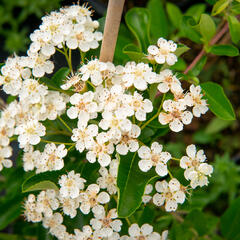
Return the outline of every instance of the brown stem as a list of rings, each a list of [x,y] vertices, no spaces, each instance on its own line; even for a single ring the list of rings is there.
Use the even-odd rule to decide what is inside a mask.
[[[105,23],[103,39],[100,54],[100,61],[104,62],[113,61],[114,54],[117,38],[120,24],[121,20],[122,13],[125,0],[109,0],[107,11],[107,14]]]
[[[226,23],[223,27],[212,39],[209,44],[209,45],[213,45],[221,39],[224,34],[228,31],[228,23]],[[205,53],[204,47],[194,59],[191,63],[186,69],[184,72],[184,74],[187,74],[197,63]]]

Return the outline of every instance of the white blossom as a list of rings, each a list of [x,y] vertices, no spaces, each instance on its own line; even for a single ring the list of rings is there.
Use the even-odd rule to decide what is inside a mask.
[[[112,160],[109,166],[109,170],[106,168],[105,167],[101,167],[99,170],[99,172],[101,176],[97,179],[97,183],[101,189],[107,189],[108,193],[112,195],[112,194],[116,194],[117,190],[117,180],[116,182],[117,177],[118,165],[118,160]]]
[[[208,180],[207,176],[211,176],[211,175],[213,171],[213,167],[205,162],[206,161],[206,157],[203,150],[199,150],[199,151],[196,150],[196,146],[192,144],[188,146],[186,150],[187,156],[183,156],[180,161],[180,167],[187,170],[184,171],[184,175],[186,179],[191,181],[190,184],[192,188],[196,188],[198,186],[203,187],[201,186],[208,185]]]
[[[198,86],[191,85],[190,87],[190,91],[185,97],[186,104],[189,106],[193,106],[192,112],[195,117],[199,117],[202,115],[200,114],[204,114],[208,111],[207,102],[204,98],[203,100],[203,94],[201,94],[201,88],[202,87]]]
[[[40,157],[39,162],[36,167],[37,167],[37,173],[49,171],[53,171],[62,169],[64,167],[64,163],[63,159],[67,154],[67,149],[66,149],[64,144],[57,146],[53,143],[49,143],[51,144],[46,144],[43,152],[41,155],[41,159]]]
[[[111,237],[114,233],[115,232],[120,232],[121,230],[122,223],[121,220],[115,218],[118,218],[116,209],[111,209],[107,214],[103,206],[98,206],[99,210],[98,208],[96,212],[94,212],[94,218],[90,220],[90,223],[93,229],[98,231],[100,237],[105,238]]]
[[[41,213],[37,211],[36,198],[33,194],[29,194],[27,199],[24,204],[24,217],[25,217],[27,221],[32,222],[38,222],[42,221],[42,215]]]
[[[175,75],[173,75],[172,71],[168,69],[164,69],[166,70],[161,71],[158,77],[158,81],[160,82],[158,85],[158,90],[163,93],[167,93],[170,89],[172,93],[177,93],[175,94],[182,93],[183,89],[182,89],[180,81],[179,81]]]
[[[34,170],[34,169],[37,165],[38,167],[39,161],[41,158],[41,152],[39,150],[35,150],[34,152],[34,149],[32,145],[26,145],[24,149],[23,158],[23,167],[25,171],[29,171]]]
[[[170,129],[175,132],[178,132],[183,130],[183,124],[187,125],[191,123],[192,119],[193,116],[191,112],[186,110],[186,105],[185,101],[181,99],[181,100],[176,101],[172,100],[165,100],[163,103],[163,110],[166,112],[160,112],[159,116],[158,118],[160,123],[163,125],[169,124]]]
[[[80,209],[84,214],[88,214],[92,208],[94,209],[98,208],[99,204],[105,204],[109,202],[110,200],[110,195],[105,192],[100,192],[100,187],[96,184],[90,184],[85,191],[80,193],[79,197],[80,205]]]
[[[84,189],[84,184],[86,181],[85,179],[81,178],[79,173],[75,173],[73,169],[72,171],[67,174],[69,175],[62,175],[59,181],[59,185],[61,186],[60,191],[60,195],[63,197],[69,197],[73,199],[78,197],[80,193],[80,190]]]
[[[177,208],[179,203],[182,204],[185,200],[185,187],[182,186],[176,178],[172,178],[168,184],[165,180],[160,182],[161,181],[156,182],[155,187],[157,192],[153,197],[153,203],[158,206],[162,206],[165,202],[165,207],[166,211],[170,212],[171,211],[176,211]]]
[[[151,201],[152,197],[151,195],[148,195],[152,193],[153,189],[153,188],[152,184],[147,184],[144,191],[144,195],[142,197],[142,202],[145,204]]]
[[[159,64],[164,64],[165,62],[169,65],[173,65],[177,62],[177,58],[175,54],[172,52],[175,52],[177,48],[177,44],[176,44],[171,40],[167,41],[167,40],[163,38],[159,38],[157,42],[157,46],[153,45],[150,45],[148,48],[148,58],[151,60],[153,60]]]
[[[3,167],[7,168],[11,168],[13,164],[11,160],[8,158],[12,156],[12,148],[9,146],[1,146],[0,144],[0,171],[2,171]]]
[[[149,147],[145,146],[140,147],[138,151],[138,154],[141,159],[138,164],[140,169],[144,172],[145,172],[149,171],[154,165],[156,173],[160,176],[165,176],[168,174],[167,163],[171,158],[171,157],[170,153],[166,152],[162,152],[162,145],[156,142],[153,142],[151,146],[151,150]]]

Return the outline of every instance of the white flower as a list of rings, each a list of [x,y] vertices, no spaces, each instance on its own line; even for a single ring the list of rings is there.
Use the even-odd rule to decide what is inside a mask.
[[[0,171],[2,171],[3,167],[9,168],[12,167],[13,164],[11,160],[9,159],[8,158],[12,156],[12,148],[9,146],[1,146],[0,144]]]
[[[92,163],[96,162],[96,158],[97,159],[101,166],[104,167],[108,166],[110,164],[111,160],[111,158],[109,154],[112,154],[114,150],[114,147],[112,143],[110,142],[108,143],[109,138],[108,137],[106,133],[102,132],[97,135],[96,140],[93,145],[89,148],[89,150],[86,155],[87,160],[91,163]]]
[[[27,221],[36,222],[40,222],[42,219],[42,215],[41,213],[37,211],[36,200],[35,196],[33,194],[29,194],[27,199],[24,204],[24,215]]]
[[[79,71],[82,76],[81,80],[86,81],[90,78],[91,82],[96,86],[98,86],[104,81],[104,75],[102,74],[108,70],[108,64],[103,62],[101,62],[97,59],[89,61],[87,64],[86,64],[82,66],[79,70]]]
[[[23,83],[22,87],[19,94],[20,101],[26,100],[30,103],[33,104],[38,103],[40,102],[42,97],[46,95],[48,92],[47,87],[41,84],[39,84],[39,82],[33,79],[26,79]]]
[[[182,89],[180,81],[179,81],[175,75],[173,75],[172,71],[168,69],[164,69],[166,70],[161,71],[158,77],[159,82],[160,82],[158,86],[158,90],[163,93],[167,93],[170,89],[172,93],[177,93],[175,94],[182,93],[183,89]]]
[[[73,198],[67,197],[61,197],[60,195],[59,200],[61,204],[61,207],[65,215],[69,215],[72,219],[73,218],[77,215],[77,210],[79,206],[79,199],[77,198],[71,199]]]
[[[41,191],[38,195],[37,198],[36,207],[36,211],[40,213],[43,213],[45,217],[51,217],[53,214],[53,210],[56,210],[59,206],[59,202],[57,198],[57,194],[56,194],[55,190],[51,189],[49,189],[45,191]]]
[[[195,117],[199,117],[202,115],[200,114],[204,114],[208,111],[207,102],[205,99],[202,99],[203,95],[202,93],[201,95],[201,88],[202,87],[198,86],[191,85],[190,88],[190,92],[185,96],[186,104],[189,106],[193,106],[192,112]]]
[[[151,84],[157,82],[157,77],[156,73],[152,71],[152,69],[148,64],[140,63],[136,64],[135,62],[128,62],[125,66],[123,75],[122,76],[122,80],[124,84],[124,86],[128,88],[132,86],[141,91],[143,91],[147,89],[148,83]]]
[[[180,161],[180,167],[184,169],[186,169],[184,173],[184,175],[186,179],[191,181],[190,184],[192,188],[196,188],[198,186],[203,187],[201,186],[208,185],[208,180],[207,176],[211,176],[211,175],[213,171],[213,167],[205,162],[206,161],[206,157],[204,154],[203,150],[199,150],[199,151],[196,150],[196,146],[192,144],[187,147],[186,152],[188,156],[183,156]]]
[[[182,186],[176,178],[172,178],[168,184],[165,180],[160,182],[161,181],[156,182],[155,186],[157,193],[153,197],[153,203],[158,206],[162,206],[164,203],[165,201],[165,207],[166,211],[170,212],[171,211],[176,211],[179,202],[181,205],[185,200],[185,187]]]
[[[166,152],[162,152],[162,145],[156,142],[153,142],[151,146],[151,150],[149,147],[145,146],[140,147],[138,151],[138,154],[141,159],[138,164],[140,169],[144,172],[145,172],[149,171],[154,165],[156,173],[160,176],[165,176],[168,174],[167,163],[171,158],[171,157],[170,153]]]
[[[108,130],[110,127],[110,129],[107,133],[109,137],[109,139],[120,139],[122,135],[122,132],[127,132],[131,130],[132,126],[132,124],[130,120],[125,118],[121,118],[118,116],[117,116],[110,112],[103,112],[102,115],[103,119],[99,122],[99,126],[104,130]]]
[[[93,137],[97,136],[98,132],[98,126],[94,124],[91,124],[84,128],[80,125],[79,128],[73,129],[72,131],[73,135],[71,137],[72,141],[75,141],[76,143],[76,148],[79,152],[83,152],[85,148],[87,149],[92,148],[90,147],[94,145],[94,141]]]
[[[103,206],[98,206],[99,209],[95,212],[94,213],[94,218],[90,220],[90,224],[91,224],[93,229],[98,231],[100,237],[104,238],[111,237],[114,232],[120,232],[121,230],[122,223],[121,220],[117,219],[117,212],[115,208],[110,210],[106,215],[105,210]]]
[[[28,50],[29,62],[29,66],[32,70],[32,73],[34,77],[42,77],[46,74],[44,73],[50,74],[53,72],[54,66],[53,62],[48,59],[50,58],[46,56],[41,53],[33,53],[29,51]]]
[[[131,225],[128,230],[130,237],[131,240],[135,240],[139,239],[144,240],[160,240],[160,234],[156,232],[153,232],[153,227],[150,225],[146,223],[147,224],[143,224],[140,228],[139,225],[135,223]]]
[[[63,218],[61,214],[57,212],[58,213],[54,213],[51,217],[44,217],[43,220],[43,226],[46,228],[50,228],[49,231],[51,234],[55,236],[59,239],[64,239],[64,236],[66,232],[66,228],[63,224],[62,226]]]
[[[45,111],[39,116],[39,120],[43,121],[47,119],[51,120],[55,120],[57,118],[58,114],[59,116],[65,111],[66,107],[66,103],[68,99],[69,98],[65,95],[55,91],[48,91],[48,94],[46,95],[44,99]]]
[[[81,81],[81,78],[79,73],[71,73],[70,76],[67,77],[65,83],[61,85],[61,87],[63,90],[67,90],[73,86],[74,86],[78,85]]]
[[[75,106],[71,106],[67,111],[67,114],[69,118],[74,119],[78,118],[79,120],[79,124],[83,125],[81,126],[86,126],[89,120],[97,117],[97,103],[93,101],[94,97],[94,93],[92,91],[88,91],[83,94],[76,93],[70,97],[70,103]]]
[[[123,132],[121,138],[118,142],[116,146],[116,150],[119,154],[124,155],[125,155],[129,152],[128,151],[132,152],[136,152],[138,150],[139,146],[137,138],[138,138],[141,132],[141,131],[140,127],[135,124],[132,124],[132,127],[130,131],[128,132]]]
[[[85,225],[85,227],[84,225],[81,232],[79,229],[74,229],[74,233],[75,233],[76,240],[97,240],[99,236],[98,237],[98,233],[97,231],[93,231],[91,227],[89,225]]]
[[[169,124],[170,129],[175,132],[179,132],[179,131],[183,130],[183,124],[187,125],[191,123],[192,119],[193,116],[191,112],[186,110],[186,104],[184,100],[181,99],[177,101],[169,100],[165,100],[163,103],[163,108],[167,113],[162,112],[160,113],[158,118],[160,123],[163,125]]]
[[[168,41],[162,38],[159,38],[157,42],[157,46],[153,45],[151,45],[148,47],[149,59],[152,60],[152,59],[156,61],[159,64],[164,64],[165,62],[169,65],[173,65],[177,62],[177,58],[175,54],[172,52],[175,52],[177,48],[177,44],[176,44],[171,40]]]
[[[41,155],[39,162],[36,167],[37,169],[37,173],[49,171],[53,171],[62,169],[64,167],[64,163],[63,159],[67,154],[67,149],[66,149],[64,144],[57,146],[53,143],[51,143],[45,145],[44,151]]]
[[[11,78],[10,76],[6,76],[0,75],[0,86],[3,86],[3,91],[8,94],[10,94],[14,96],[18,95],[22,85],[22,79],[20,77],[15,79],[16,78]]]
[[[77,198],[79,196],[80,190],[84,189],[84,184],[86,181],[85,179],[81,178],[79,173],[75,173],[73,169],[72,171],[67,174],[69,175],[62,175],[59,181],[59,185],[61,186],[60,191],[60,195],[63,197]]]
[[[7,123],[3,118],[0,118],[0,145],[4,146],[8,146],[10,142],[9,138],[13,136],[14,132],[14,128],[13,127],[9,127],[8,121]]]
[[[40,123],[36,120],[31,120],[29,119],[28,121],[24,123],[19,125],[15,130],[15,134],[19,135],[18,138],[18,142],[20,143],[20,147],[24,147],[27,144],[35,145],[39,143],[41,139],[40,138],[40,137],[45,135],[45,127]]]
[[[103,167],[102,166],[99,170],[99,172],[101,176],[97,179],[97,183],[101,189],[107,189],[108,193],[112,195],[112,194],[116,194],[117,190],[117,185],[116,181],[118,168],[118,164],[119,164],[117,160],[112,160],[109,167],[109,172],[107,168]]]
[[[144,195],[142,197],[142,202],[145,204],[149,202],[150,200],[151,202],[152,197],[153,196],[149,195],[153,190],[153,188],[152,184],[147,184],[144,191]]]
[[[30,171],[34,169],[38,164],[40,159],[41,159],[41,152],[38,150],[34,151],[34,149],[32,145],[26,145],[24,149],[23,159],[23,163],[24,171]]]
[[[146,114],[151,112],[153,111],[153,107],[152,102],[148,99],[143,99],[142,95],[135,91],[133,95],[134,96],[129,95],[125,95],[124,97],[123,104],[124,105],[126,106],[124,110],[127,112],[127,116],[132,116],[135,112],[135,116],[137,120],[141,121],[145,121],[146,119]]]
[[[92,208],[94,209],[101,204],[105,204],[109,202],[110,200],[110,196],[105,192],[103,192],[99,193],[100,189],[100,187],[96,184],[90,184],[85,191],[80,193],[79,197],[80,205],[80,209],[84,214],[88,214]]]

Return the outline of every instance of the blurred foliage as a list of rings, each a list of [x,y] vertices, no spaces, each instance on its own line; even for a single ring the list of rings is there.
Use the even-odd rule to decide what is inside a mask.
[[[30,42],[28,34],[31,29],[31,24],[35,22],[39,22],[39,19],[48,12],[59,7],[60,5],[60,0],[50,0],[52,1],[44,0],[35,1],[27,0],[1,0],[0,9],[0,34],[2,38],[4,38],[5,42],[3,45],[5,50],[11,54],[15,52],[17,53],[20,51],[27,51],[27,46]]]

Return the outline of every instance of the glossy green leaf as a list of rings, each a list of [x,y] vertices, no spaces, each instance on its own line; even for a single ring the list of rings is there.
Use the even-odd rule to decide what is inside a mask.
[[[240,40],[240,23],[236,17],[234,16],[228,16],[228,20],[230,33],[231,37],[233,43],[237,44]]]
[[[204,40],[208,42],[209,41],[210,41],[215,34],[216,32],[216,26],[212,18],[212,17],[207,14],[202,14],[200,18],[199,26],[201,35],[202,35]]]
[[[201,4],[196,4],[189,7],[184,15],[186,16],[190,16],[193,17],[196,22],[199,22],[200,17],[203,12],[204,14],[205,8],[206,10],[206,5],[204,4],[199,3]]]
[[[201,36],[199,32],[195,29],[197,24],[193,17],[189,16],[183,16],[181,24],[181,28],[184,35],[184,36],[188,38],[194,42],[199,43],[201,43]]]
[[[129,153],[126,155],[120,157],[120,162],[118,170],[117,182],[118,192],[118,200],[117,209],[119,218],[127,217],[134,213],[136,209],[140,206],[145,187],[150,180],[156,177],[156,174],[153,168],[149,172],[145,173],[140,170],[138,164],[139,158],[137,152],[134,153]]]
[[[240,230],[239,226],[240,218],[240,198],[237,198],[230,206],[225,212],[221,218],[220,227],[222,235],[228,240],[239,240],[240,238]]]
[[[206,63],[207,59],[206,55],[205,57],[204,55],[197,63],[194,67],[189,73],[195,76],[198,76],[202,70]]]
[[[240,3],[234,3],[236,4],[232,4],[231,9],[232,13],[236,15],[240,14]]]
[[[145,56],[142,52],[139,52],[139,48],[135,45],[133,44],[129,44],[125,46],[122,51],[123,51],[123,53],[127,55],[130,59],[131,60],[137,62],[143,62],[145,59],[146,63],[148,61]]]
[[[61,68],[55,73],[51,79],[51,82],[55,85],[59,87],[63,84],[63,82],[66,78],[70,72],[70,69],[66,67],[63,67]]]
[[[167,12],[170,20],[175,27],[179,29],[181,24],[182,16],[183,16],[181,11],[176,5],[169,2],[167,2],[166,7]]]
[[[64,172],[63,170],[59,170],[59,171],[46,172],[34,175],[25,180],[22,185],[22,192],[26,192],[40,190],[49,189],[53,189],[58,190],[58,188],[56,184],[60,175],[64,174]]]
[[[176,51],[173,53],[178,57],[180,57],[183,53],[187,52],[190,48],[183,44],[178,44]]]
[[[4,202],[1,202],[0,207],[0,230],[4,229],[6,226],[20,216],[22,212],[22,204],[23,196],[21,195],[17,195],[10,199],[6,199]]]
[[[227,44],[225,45],[214,45],[210,48],[210,52],[213,54],[223,56],[228,56],[232,57],[240,55],[239,54],[239,49],[232,45],[227,45]]]
[[[207,82],[202,84],[201,85],[201,86],[205,94],[206,99],[207,98],[210,110],[218,117],[224,120],[235,120],[235,114],[232,106],[230,102],[226,96],[223,89],[219,84],[211,82]]]
[[[228,0],[220,0],[216,2],[213,7],[212,11],[212,15],[214,16],[219,14],[226,9],[226,8],[230,3],[232,1]]]
[[[48,180],[44,181],[42,181],[31,186],[27,188],[24,188],[24,184],[23,187],[23,191],[21,192],[26,192],[37,191],[42,190],[53,189],[57,191],[58,189],[58,188],[55,183],[52,182]]]
[[[125,18],[126,23],[128,27],[134,35],[136,37],[140,50],[141,51],[146,52],[147,50],[147,48],[150,44],[150,14],[148,10],[144,8],[132,8],[126,13]]]
[[[151,17],[151,27],[150,25],[151,36],[153,36],[155,42],[159,37],[163,37],[166,38],[168,34],[168,24],[166,15],[165,10],[163,4],[163,0],[150,0],[149,2],[148,0],[147,9],[149,10]]]

